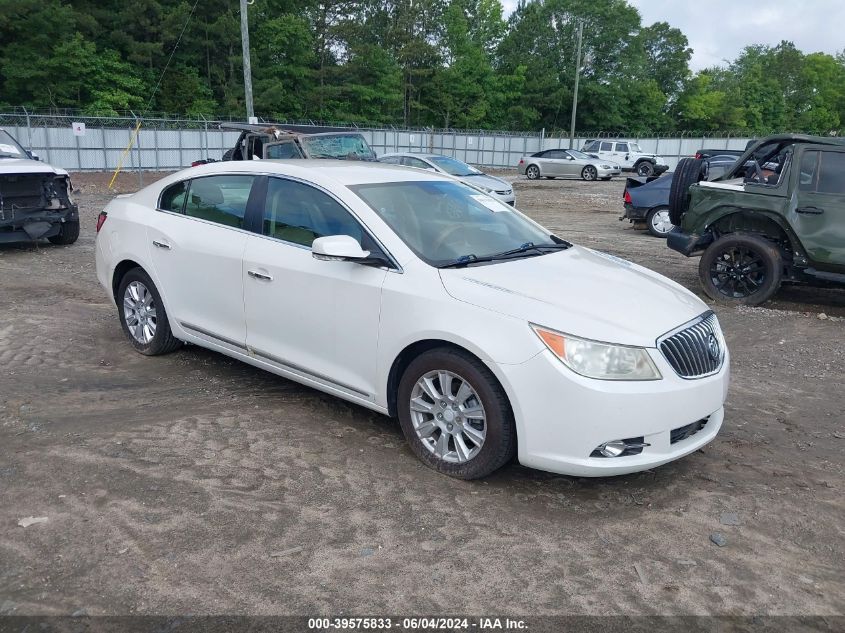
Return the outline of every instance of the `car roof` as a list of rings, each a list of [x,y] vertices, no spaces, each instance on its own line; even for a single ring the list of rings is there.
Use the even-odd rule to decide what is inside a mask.
[[[753,145],[747,147],[746,152],[765,144],[784,142],[830,145],[840,146],[845,145],[845,138],[835,137],[825,137],[800,134],[780,134],[761,138],[755,141]]]
[[[451,157],[439,154],[427,153],[401,152],[394,152],[390,153],[385,153],[381,155],[381,158],[388,157],[392,157],[405,156],[419,158],[423,159],[444,158],[448,158],[458,160]]]
[[[313,128],[303,129],[299,126],[293,126],[282,124],[267,123],[263,124],[257,124],[224,122],[218,127],[222,130],[246,131],[261,134],[269,134],[274,130],[283,135],[297,136],[299,137],[306,136],[310,137],[319,136],[334,136],[341,135],[360,136],[360,132],[346,128]]]

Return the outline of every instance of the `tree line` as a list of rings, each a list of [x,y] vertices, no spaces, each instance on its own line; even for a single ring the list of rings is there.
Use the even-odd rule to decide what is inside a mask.
[[[515,11],[505,18],[500,0],[255,0],[249,9],[255,111],[271,120],[308,120],[468,129],[557,130],[568,128],[574,84],[576,31],[583,21],[584,35],[577,129],[634,132],[730,130],[752,134],[786,130],[829,133],[845,122],[845,56],[801,52],[786,40],[775,47],[751,45],[729,64],[692,73],[688,67],[692,51],[684,33],[664,22],[644,26],[638,11],[623,0],[520,0]],[[245,116],[238,0],[116,0],[0,0],[0,106],[21,105],[36,108],[77,108],[93,115],[151,111],[193,116]]]

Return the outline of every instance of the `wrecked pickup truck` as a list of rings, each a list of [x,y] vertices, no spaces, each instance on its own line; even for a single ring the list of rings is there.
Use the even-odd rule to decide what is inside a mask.
[[[240,135],[234,147],[224,153],[222,160],[280,159],[333,159],[375,161],[377,156],[360,133],[344,129],[316,128],[312,131],[306,132],[264,124],[247,124],[225,123],[219,127],[224,130],[241,131]]]
[[[54,244],[69,245],[77,240],[80,228],[78,208],[70,197],[71,185],[68,173],[39,161],[37,156],[26,150],[5,130],[0,129],[0,243],[33,241],[45,238]]]

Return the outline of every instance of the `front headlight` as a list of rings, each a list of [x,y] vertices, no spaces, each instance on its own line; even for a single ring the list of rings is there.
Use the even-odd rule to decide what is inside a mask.
[[[570,369],[576,373],[586,377],[603,380],[657,380],[663,378],[645,348],[604,343],[576,337],[536,325],[530,324],[533,330],[549,349],[556,356]]]
[[[601,165],[601,168],[604,169],[612,169],[612,166],[610,165]]]

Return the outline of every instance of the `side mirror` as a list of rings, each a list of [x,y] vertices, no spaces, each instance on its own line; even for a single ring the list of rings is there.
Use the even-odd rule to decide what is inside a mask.
[[[36,153],[31,151],[27,151],[27,154],[31,160],[40,161],[40,156]]]
[[[313,241],[312,248],[312,256],[316,259],[326,261],[359,261],[366,260],[370,255],[369,251],[363,250],[355,239],[347,235],[336,235],[318,238]]]

